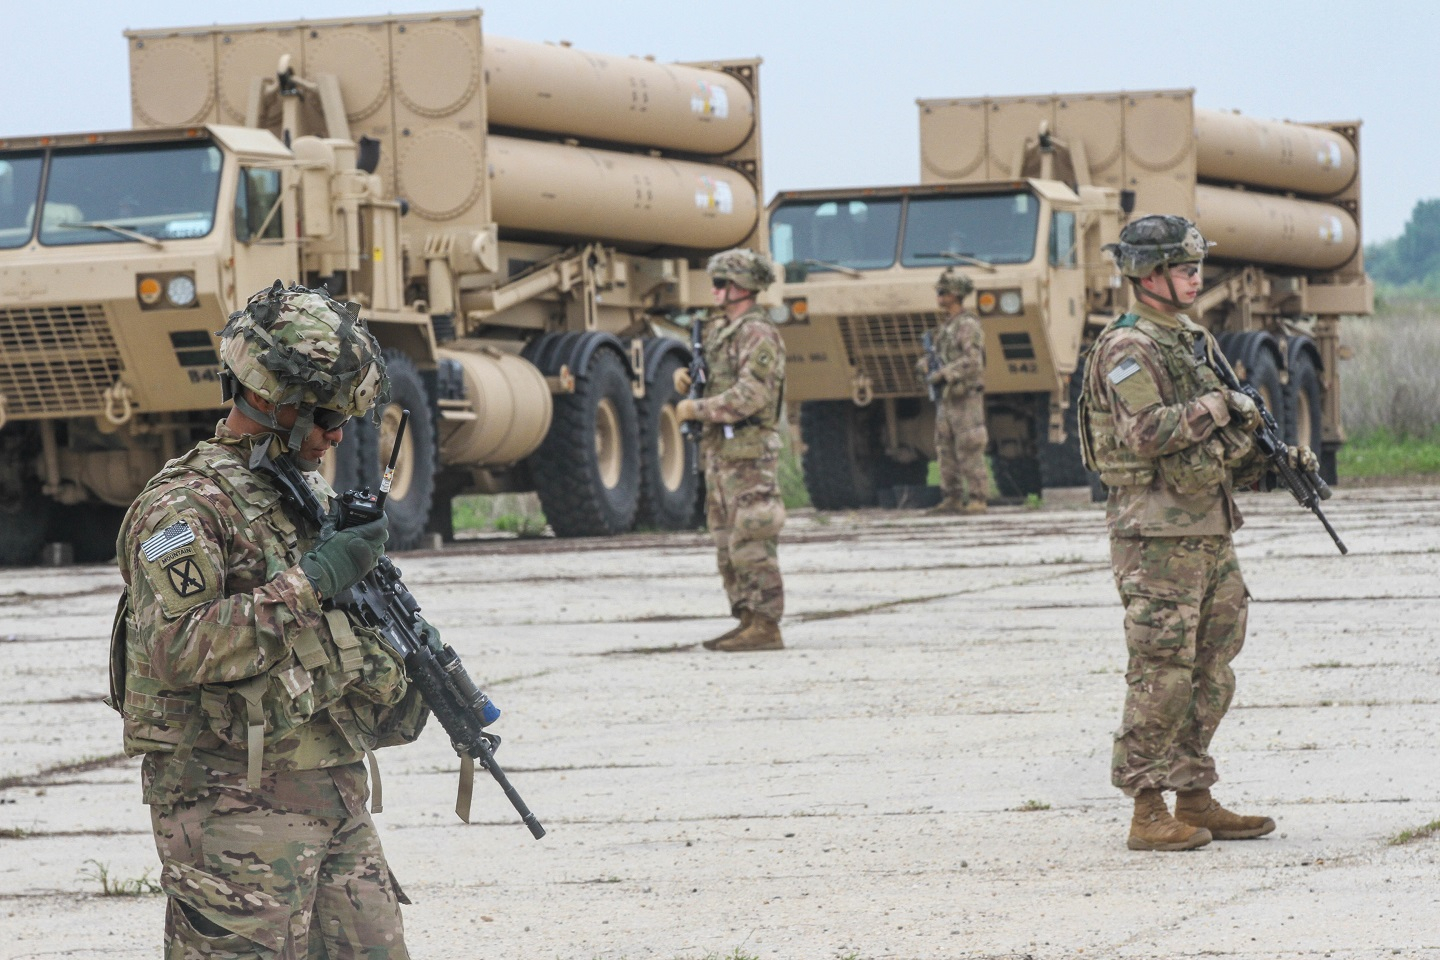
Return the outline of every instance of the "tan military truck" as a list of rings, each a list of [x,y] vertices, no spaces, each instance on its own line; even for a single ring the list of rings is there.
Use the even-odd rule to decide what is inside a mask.
[[[693,523],[697,482],[674,416],[671,372],[689,359],[683,339],[657,335],[667,320],[711,301],[704,259],[727,246],[763,245],[757,59],[682,66],[482,35],[479,11],[128,32],[134,130],[0,140],[0,561],[23,561],[45,542],[69,541],[81,559],[108,557],[119,515],[161,463],[210,433],[219,415],[216,332],[250,294],[276,280],[326,286],[337,298],[359,303],[385,348],[394,393],[376,422],[352,425],[330,468],[339,486],[375,485],[402,407],[412,416],[391,497],[392,543],[411,546],[429,526],[448,533],[449,501],[456,493],[536,490],[557,534],[588,535]]]
[[[1338,328],[1342,315],[1370,313],[1374,294],[1363,268],[1359,230],[1358,122],[1307,124],[1263,120],[1194,107],[1191,89],[1032,97],[920,100],[921,184],[908,186],[780,192],[770,204],[771,253],[787,272],[783,292],[794,317],[786,326],[788,400],[799,408],[807,486],[816,505],[830,509],[893,501],[895,489],[923,483],[933,450],[933,407],[914,371],[924,332],[938,323],[933,285],[946,266],[960,267],[976,284],[972,308],[985,328],[987,409],[992,470],[1002,497],[1018,498],[1088,481],[1075,442],[1074,411],[1085,347],[1130,301],[1130,290],[1101,249],[1132,216],[1173,212],[1193,219],[1215,245],[1205,266],[1206,287],[1190,315],[1214,331],[1239,372],[1263,392],[1293,441],[1316,447],[1330,481],[1343,433],[1339,417]]]

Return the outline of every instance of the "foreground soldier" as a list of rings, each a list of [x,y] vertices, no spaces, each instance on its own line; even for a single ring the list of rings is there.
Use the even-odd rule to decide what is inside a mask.
[[[713,256],[708,265],[719,315],[706,332],[704,348],[709,370],[705,397],[680,401],[675,412],[681,421],[699,420],[705,425],[700,443],[707,491],[707,523],[717,546],[717,563],[738,627],[703,644],[708,649],[735,652],[783,648],[779,624],[785,600],[777,558],[777,539],[786,517],[776,476],[781,442],[778,425],[782,407],[785,359],[781,338],[755,297],[776,279],[770,262],[747,249],[733,249]],[[681,394],[690,390],[689,372],[677,369],[674,386]]]
[[[213,437],[164,467],[139,496],[123,523],[116,551],[126,587],[112,648],[112,704],[123,710],[126,753],[142,755],[143,799],[150,807],[167,902],[165,957],[337,957],[406,958],[399,904],[407,901],[389,871],[369,812],[365,763],[374,748],[415,739],[427,712],[377,635],[320,604],[364,578],[382,554],[387,535],[385,519],[341,531],[317,530],[285,508],[269,475],[256,469],[263,455],[288,456],[310,471],[341,438],[347,418],[364,414],[387,391],[382,356],[352,308],[299,286],[285,290],[278,282],[232,316],[221,336],[223,394],[236,403]],[[319,493],[331,494],[317,473],[308,473]]]
[[[1211,797],[1209,788],[1219,779],[1208,747],[1236,689],[1230,664],[1244,645],[1248,597],[1230,537],[1242,522],[1231,490],[1258,481],[1265,468],[1249,433],[1260,417],[1250,398],[1224,389],[1211,369],[1195,360],[1196,344],[1218,358],[1214,337],[1183,315],[1203,286],[1200,270],[1208,245],[1192,223],[1177,216],[1146,216],[1126,226],[1111,249],[1120,270],[1134,285],[1136,306],[1101,333],[1087,363],[1080,406],[1081,441],[1087,463],[1109,487],[1107,512],[1114,576],[1124,607],[1129,662],[1124,716],[1114,744],[1112,782],[1135,800],[1128,846],[1136,850],[1185,850],[1217,840],[1253,839],[1275,830],[1272,818],[1232,814]],[[1178,791],[1174,816],[1167,809],[1162,790]],[[1313,453],[1302,447],[1296,453],[1302,462],[1313,464]]]
[[[934,335],[934,345],[940,366],[932,372],[921,371],[928,383],[941,389],[936,405],[935,443],[941,480],[942,500],[930,513],[985,513],[989,479],[984,453],[988,438],[985,422],[984,380],[984,334],[977,317],[961,310],[964,298],[975,288],[972,280],[950,268],[943,273],[936,285],[938,308],[945,318]]]

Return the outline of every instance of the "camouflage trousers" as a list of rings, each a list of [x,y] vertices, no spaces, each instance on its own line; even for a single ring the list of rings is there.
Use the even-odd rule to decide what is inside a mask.
[[[717,546],[717,564],[734,617],[746,610],[778,622],[783,614],[784,593],[777,555],[778,536],[786,516],[777,480],[778,456],[771,454],[752,459],[707,458],[706,474],[707,524]]]
[[[1112,783],[1132,797],[1141,789],[1195,790],[1209,787],[1218,780],[1215,763],[1207,749],[1231,702],[1236,682],[1230,664],[1244,644],[1249,596],[1228,536],[1111,538],[1113,572],[1125,610],[1125,629],[1128,652],[1127,693],[1121,727],[1115,735],[1112,763]]]
[[[242,775],[224,776],[200,799],[151,808],[154,834],[162,864],[161,883],[167,898],[164,960],[271,960],[314,960],[364,957],[373,960],[407,960],[399,904],[407,901],[388,869],[373,821],[365,808],[366,790],[363,763],[339,768],[266,775],[257,792],[245,789]]]
[[[985,500],[988,494],[989,480],[985,456],[988,435],[985,423],[984,393],[972,390],[961,396],[953,386],[936,406],[935,442],[943,497],[964,503],[970,500]]]

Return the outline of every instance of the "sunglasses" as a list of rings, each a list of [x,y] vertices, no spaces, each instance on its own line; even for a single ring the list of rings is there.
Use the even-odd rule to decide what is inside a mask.
[[[316,408],[313,413],[313,423],[327,433],[342,427],[350,420],[349,415],[342,411],[326,408]]]
[[[716,277],[718,278],[712,278],[712,288],[717,291],[725,289],[731,285],[731,281],[726,279]]]

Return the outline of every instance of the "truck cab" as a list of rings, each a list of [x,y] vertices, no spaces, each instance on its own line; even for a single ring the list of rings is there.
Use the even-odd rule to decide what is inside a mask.
[[[887,488],[924,484],[927,461],[934,458],[934,411],[915,367],[923,352],[922,335],[939,324],[934,285],[945,269],[953,266],[974,281],[976,289],[964,306],[978,317],[985,332],[987,413],[996,482],[1004,497],[1040,492],[1041,451],[1046,443],[1065,441],[1065,403],[1087,321],[1113,310],[1115,289],[1098,247],[1119,229],[1116,192],[1087,187],[1076,190],[1056,180],[1031,178],[999,182],[784,192],[773,200],[769,214],[771,251],[785,275],[783,294],[792,318],[784,328],[789,399],[798,406],[813,500],[826,509],[862,506],[886,497]]]

